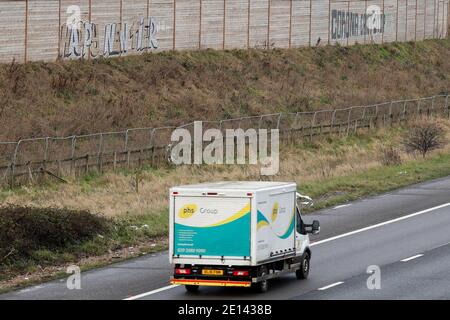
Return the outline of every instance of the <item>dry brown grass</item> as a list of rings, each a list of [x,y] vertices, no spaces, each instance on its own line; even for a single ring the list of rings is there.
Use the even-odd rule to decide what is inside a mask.
[[[167,209],[168,190],[170,186],[208,181],[233,180],[260,180],[259,168],[254,166],[222,166],[184,166],[180,167],[144,170],[139,173],[139,193],[136,192],[135,183],[136,178],[135,174],[115,173],[109,173],[89,179],[81,180],[73,180],[66,184],[36,187],[29,187],[25,186],[17,190],[9,191],[3,191],[0,196],[3,205],[8,203],[41,207],[64,207],[102,213],[108,216],[140,215],[154,212],[158,213]],[[386,146],[395,146],[404,162],[421,156],[407,153],[402,147],[400,143],[404,130],[400,128],[378,130],[369,134],[365,133],[345,138],[326,138],[309,142],[290,144],[282,147],[280,173],[272,179],[280,181],[296,181],[300,186],[305,183],[324,181],[337,177],[344,176],[384,165],[381,149]],[[448,139],[450,135],[450,121],[438,119],[440,126],[444,128]],[[446,147],[438,152],[450,152],[450,145]]]
[[[123,129],[128,127],[155,126],[186,123],[195,120],[205,120],[284,111],[301,111],[320,108],[367,104],[394,99],[420,97],[448,91],[450,84],[450,39],[444,40],[428,40],[423,42],[343,47],[333,46],[284,50],[253,50],[170,52],[106,60],[43,63],[37,62],[21,65],[7,64],[0,67],[0,140],[13,140],[21,138],[51,135],[67,135]]]

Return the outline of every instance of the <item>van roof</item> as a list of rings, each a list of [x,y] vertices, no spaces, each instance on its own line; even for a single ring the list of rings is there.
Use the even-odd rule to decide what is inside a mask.
[[[275,188],[282,187],[289,187],[296,186],[296,182],[281,182],[259,181],[224,181],[220,182],[212,182],[196,184],[177,186],[173,189],[194,189],[223,190],[234,190],[255,191],[265,189]]]

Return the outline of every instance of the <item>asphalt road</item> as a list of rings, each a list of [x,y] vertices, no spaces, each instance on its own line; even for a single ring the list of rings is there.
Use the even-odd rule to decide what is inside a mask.
[[[385,194],[317,212],[306,217],[305,221],[320,220],[322,229],[321,234],[313,237],[311,274],[308,280],[298,281],[293,274],[269,281],[269,293],[259,295],[246,288],[201,288],[198,294],[187,294],[183,287],[169,286],[168,280],[172,271],[166,252],[143,257],[82,273],[80,290],[68,290],[64,279],[1,295],[0,299],[181,299],[365,299],[450,299],[450,177],[416,185]],[[367,268],[374,265],[379,267],[381,289],[368,290],[366,283],[371,274],[367,274]]]

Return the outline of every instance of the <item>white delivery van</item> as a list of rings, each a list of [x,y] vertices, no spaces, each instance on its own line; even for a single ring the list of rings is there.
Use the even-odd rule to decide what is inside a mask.
[[[304,224],[301,214],[301,206],[297,206],[297,200],[300,196],[297,192],[296,183],[256,181],[258,182],[226,182],[208,183],[175,187],[170,189],[170,261],[174,266],[174,274],[171,283],[185,285],[188,291],[197,291],[199,286],[229,286],[254,287],[261,292],[267,291],[267,280],[288,272],[295,272],[298,279],[305,279],[309,275],[311,254],[308,233],[318,233],[320,229],[319,222],[315,221],[311,224]]]

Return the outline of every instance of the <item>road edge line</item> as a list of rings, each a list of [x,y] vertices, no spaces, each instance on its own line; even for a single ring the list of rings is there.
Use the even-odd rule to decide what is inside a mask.
[[[326,239],[311,243],[310,246],[315,246],[321,244],[322,244],[336,240],[342,238],[356,234],[373,229],[400,221],[404,220],[424,214],[433,211],[450,206],[450,203],[447,203],[427,209],[414,213],[410,214],[397,218],[380,223],[370,226],[359,229],[346,233],[332,237]]]
[[[148,292],[133,296],[124,299],[122,300],[127,300],[129,301],[134,300],[148,296],[154,294],[164,291],[180,286],[181,285],[167,285],[169,286],[162,287],[158,289],[153,290]]]
[[[418,254],[413,256],[400,260],[402,262],[406,262],[419,258],[424,256],[424,254]]]
[[[338,281],[340,282],[336,282],[332,284],[319,288],[316,290],[322,291],[338,286],[344,284],[344,282],[342,281]]]

